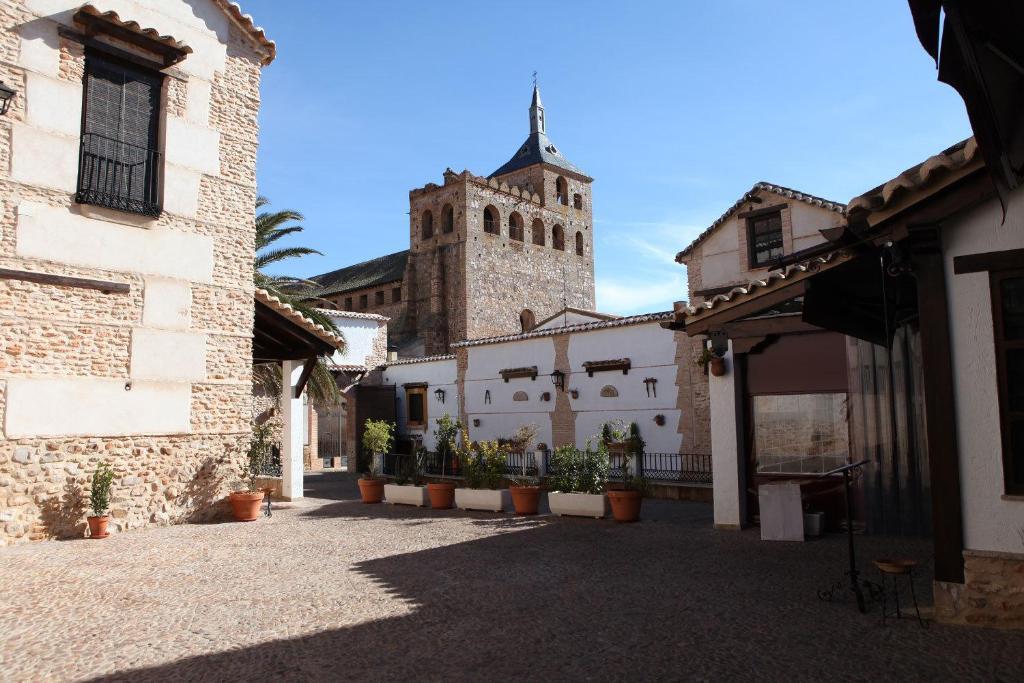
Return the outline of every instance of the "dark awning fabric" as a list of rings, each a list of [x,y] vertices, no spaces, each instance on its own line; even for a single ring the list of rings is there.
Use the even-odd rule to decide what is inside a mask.
[[[1024,182],[1024,38],[1024,3],[1007,0],[908,0],[919,40],[926,51],[936,60],[939,80],[952,86],[962,96],[976,138],[990,173],[1001,197]]]

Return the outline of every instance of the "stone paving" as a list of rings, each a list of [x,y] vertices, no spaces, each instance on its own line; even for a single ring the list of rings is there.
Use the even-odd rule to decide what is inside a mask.
[[[846,545],[840,535],[801,544],[762,543],[755,531],[717,532],[710,528],[710,508],[705,504],[645,501],[645,521],[635,525],[545,516],[531,519],[359,504],[354,483],[343,474],[309,477],[311,498],[256,522],[176,526],[124,533],[103,541],[48,542],[2,549],[0,560],[0,680],[232,681],[237,680],[429,680],[442,681],[760,679],[1020,680],[1024,671],[1024,634],[903,621],[882,627],[878,610],[862,616],[849,604],[826,604],[815,599],[815,590],[841,574]],[[896,554],[928,558],[927,542],[862,537],[858,543],[865,558]],[[918,582],[919,595],[929,596],[927,576]]]

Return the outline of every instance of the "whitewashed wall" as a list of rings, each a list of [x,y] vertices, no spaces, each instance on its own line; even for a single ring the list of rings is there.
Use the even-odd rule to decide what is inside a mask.
[[[458,393],[456,383],[456,362],[453,358],[441,360],[392,365],[385,368],[383,374],[383,383],[397,386],[397,420],[399,433],[408,435],[422,437],[425,448],[433,450],[436,446],[433,432],[438,418],[448,413],[453,419],[458,419],[459,412]],[[405,383],[427,382],[427,411],[428,423],[425,429],[409,429],[407,423],[407,412],[404,392],[402,388]],[[434,393],[439,387],[445,391],[444,403],[440,402]]]
[[[379,316],[368,318],[364,316],[357,317],[347,316],[342,312],[323,310],[321,311],[329,316],[341,332],[346,342],[345,353],[336,351],[331,359],[334,363],[340,365],[366,365],[371,367],[381,360],[376,358],[375,342],[377,347],[386,346],[386,341],[382,345],[381,338],[386,338],[387,329],[386,325],[387,319]]]
[[[511,436],[520,425],[533,424],[538,428],[537,442],[550,445],[552,441],[550,412],[555,409],[554,388],[549,377],[554,367],[554,342],[551,336],[513,342],[469,347],[465,389],[467,414],[470,424],[470,436],[475,440],[488,440]],[[498,372],[503,369],[536,366],[539,374],[534,381],[527,378],[511,378],[506,384]],[[527,401],[515,401],[516,392],[526,393]],[[542,402],[542,395],[547,391],[551,400]],[[473,420],[480,420],[479,427],[473,426]],[[490,392],[490,404],[484,401]]]
[[[674,334],[652,323],[570,333],[568,351],[571,372],[566,379],[565,391],[578,390],[580,397],[568,400],[575,414],[576,442],[582,447],[608,420],[637,421],[649,452],[686,452],[686,446],[677,430],[680,415],[676,375]],[[556,405],[555,391],[550,375],[555,366],[555,337],[541,337],[508,342],[467,347],[468,359],[464,390],[469,432],[473,440],[488,440],[511,436],[520,425],[533,424],[538,427],[537,442],[553,444],[551,417]],[[405,399],[402,384],[414,382],[428,382],[429,415],[431,422],[445,411],[458,418],[458,403],[452,397],[455,392],[456,371],[454,359],[389,366],[384,373],[384,382],[398,386],[400,428],[405,429]],[[589,378],[581,365],[586,361],[605,360],[629,356],[633,367],[626,376],[620,371],[600,372]],[[507,383],[499,376],[502,369],[537,366],[538,378],[511,378]],[[657,378],[657,397],[648,394],[643,381],[647,377]],[[438,385],[447,391],[445,406],[437,405],[433,392]],[[601,388],[615,386],[618,397],[600,397]],[[424,442],[433,448],[431,426]],[[665,416],[664,425],[657,426],[655,415]],[[549,393],[550,401],[542,400],[543,393]],[[525,394],[525,400],[516,400],[517,394]]]
[[[948,299],[950,314],[965,547],[970,550],[1024,553],[1024,499],[1012,499],[1001,495],[1004,489],[1001,435],[989,276],[988,272],[953,274],[953,259],[960,255],[1024,248],[1024,191],[1018,190],[1010,196],[1005,223],[999,203],[993,199],[943,225]]]

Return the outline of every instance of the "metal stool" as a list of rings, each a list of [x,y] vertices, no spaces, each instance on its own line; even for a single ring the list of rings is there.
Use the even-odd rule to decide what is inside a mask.
[[[888,614],[887,610],[888,606],[886,583],[886,578],[890,577],[892,584],[892,593],[895,603],[897,620],[903,618],[900,605],[898,579],[902,576],[907,578],[918,622],[923,627],[927,627],[921,616],[916,596],[913,579],[913,570],[918,565],[916,561],[908,559],[880,559],[873,561],[881,576],[882,589],[881,593],[882,601],[882,622],[884,626]]]

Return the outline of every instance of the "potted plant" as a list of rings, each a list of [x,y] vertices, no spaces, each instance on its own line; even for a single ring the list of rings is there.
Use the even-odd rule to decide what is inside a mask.
[[[701,367],[706,375],[709,371],[714,376],[723,376],[726,372],[725,358],[716,353],[710,348],[705,346],[696,361],[696,364]]]
[[[371,454],[369,469],[363,473],[358,481],[362,502],[366,504],[379,503],[384,499],[384,479],[380,476],[381,462],[384,456],[391,448],[394,436],[394,424],[385,420],[379,420],[367,419],[364,426],[362,444],[364,451]]]
[[[527,453],[532,446],[536,437],[538,429],[536,425],[528,424],[519,427],[511,439],[512,449],[522,454],[522,467],[521,476],[517,475],[509,480],[510,485],[509,489],[515,513],[521,515],[533,515],[538,513],[540,490],[539,482],[527,474]]]
[[[272,457],[273,443],[273,426],[269,421],[261,424],[253,424],[248,446],[247,459],[242,478],[244,488],[230,493],[229,498],[233,516],[236,521],[253,521],[258,519],[260,507],[264,499],[265,491],[257,488],[256,483],[257,479],[263,472],[266,465]]]
[[[386,502],[392,504],[407,504],[419,507],[426,506],[429,500],[426,486],[420,485],[424,460],[426,456],[426,449],[420,448],[412,455],[397,455],[396,473],[394,483],[388,483],[384,485],[384,493]]]
[[[548,495],[548,501],[552,512],[557,515],[589,516],[599,520],[605,515],[607,504],[604,492],[609,466],[607,445],[600,439],[596,448],[588,441],[585,449],[581,450],[572,445],[565,445],[556,449],[551,457],[553,473],[550,479],[551,491]]]
[[[477,444],[476,448],[460,454],[466,486],[455,490],[455,504],[461,509],[501,512],[510,501],[509,490],[500,488],[508,456],[508,449],[495,441],[482,441]],[[464,432],[463,437],[464,444],[469,438]]]
[[[93,515],[87,517],[90,534],[90,538],[101,539],[109,536],[108,528],[109,520],[108,512],[110,499],[110,492],[114,473],[107,463],[100,462],[92,478],[90,494],[90,505]]]
[[[632,464],[640,461],[644,454],[646,445],[640,434],[638,425],[634,422],[630,425],[628,435],[623,440],[625,447],[622,460],[623,482],[621,486],[617,486],[608,490],[608,496],[613,516],[616,521],[623,522],[634,522],[639,520],[642,501],[648,487],[645,479],[635,473]]]
[[[455,460],[457,449],[457,439],[462,427],[461,421],[454,420],[447,413],[436,420],[437,428],[434,432],[436,447],[436,454],[440,461],[441,476],[448,474],[448,463]],[[450,481],[428,483],[427,489],[432,509],[450,509],[454,502],[455,485]]]

